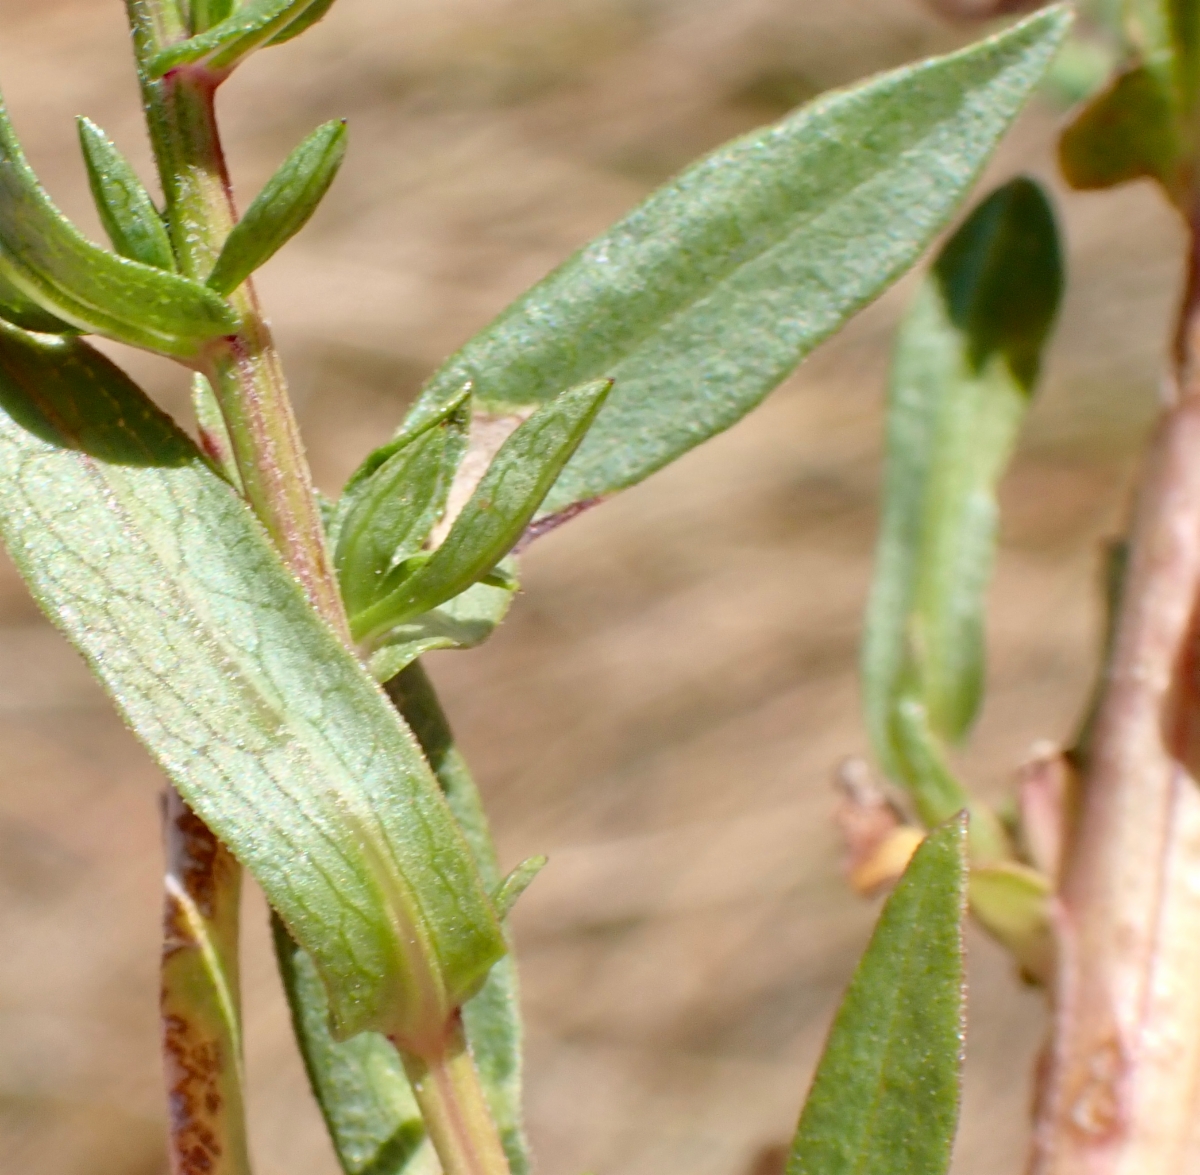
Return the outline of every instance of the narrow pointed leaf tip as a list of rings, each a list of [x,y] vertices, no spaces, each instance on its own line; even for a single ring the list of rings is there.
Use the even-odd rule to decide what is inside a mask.
[[[1038,185],[1020,177],[994,192],[972,213],[944,247],[899,333],[889,393],[883,514],[862,656],[865,707],[875,751],[891,777],[911,788],[926,818],[942,819],[961,806],[938,781],[939,744],[958,742],[972,726],[981,702],[984,671],[984,606],[996,545],[998,483],[1006,469],[1035,386],[1043,350],[1058,309],[1063,283],[1061,251],[1052,209]],[[926,734],[914,741],[913,715]]]
[[[334,180],[345,156],[348,132],[344,121],[335,120],[321,126],[296,148],[255,199],[230,234],[207,281],[208,287],[221,294],[229,294],[307,224]]]
[[[453,1012],[478,989],[507,946],[489,892],[413,734],[352,655],[314,611],[243,500],[123,373],[86,343],[24,334],[0,323],[0,534],[40,605],[81,651],[129,724],[192,808],[254,875],[298,942],[311,956],[327,988],[335,1037],[376,1029],[418,1056],[441,1049]]]
[[[564,388],[604,376],[616,380],[613,395],[542,508],[548,513],[634,484],[743,417],[815,347],[907,270],[950,216],[1050,63],[1072,20],[1069,7],[1059,3],[964,51],[896,71],[818,100],[780,123],[735,141],[685,172],[527,293],[442,366],[414,411],[439,403],[473,380],[480,409],[499,412],[546,402]]]
[[[332,0],[248,0],[224,19],[202,33],[163,50],[148,62],[147,73],[152,80],[182,66],[202,62],[216,72],[223,73],[232,69],[244,58],[266,44],[287,40],[303,31],[325,15],[332,5]]]
[[[546,495],[595,420],[613,385],[602,380],[568,390],[532,414],[503,444],[465,507],[454,521],[444,541],[430,554],[422,554],[395,569],[377,596],[378,601],[349,619],[357,641],[379,636],[459,595],[489,575],[518,541]]]
[[[962,928],[966,902],[965,821],[961,816],[930,834],[919,848],[881,914],[873,936],[841,1003],[799,1123],[787,1166],[787,1175],[942,1175],[948,1172],[959,1109],[965,1003]]]
[[[81,116],[78,120],[78,131],[90,186],[101,222],[115,249],[120,255],[159,269],[175,271],[176,265],[167,230],[149,194],[129,163],[99,127],[89,119]]]
[[[237,330],[237,319],[231,308],[213,292],[185,278],[111,253],[88,241],[56,208],[28,165],[0,99],[0,300],[11,287],[27,305],[82,332],[99,334],[141,348],[182,359],[196,358],[206,342]]]

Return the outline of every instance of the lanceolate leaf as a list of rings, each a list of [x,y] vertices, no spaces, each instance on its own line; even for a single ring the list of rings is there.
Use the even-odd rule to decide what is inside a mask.
[[[378,1029],[419,1055],[440,1039],[451,1011],[477,990],[506,947],[485,885],[413,736],[357,662],[313,611],[242,500],[123,374],[82,341],[37,338],[0,326],[0,531],[36,599],[85,656],[126,719],[197,814],[254,874],[295,938],[313,957],[327,985],[337,1037]]]
[[[107,252],[83,237],[52,203],[27,164],[0,101],[0,280],[42,311],[84,332],[100,334],[139,347],[184,359],[196,356],[205,342],[237,330],[236,316],[223,300],[209,290],[182,277]]]
[[[116,251],[123,256],[156,268],[175,271],[176,265],[168,233],[149,194],[129,163],[99,127],[84,116],[78,119],[78,129],[90,186],[101,221]]]
[[[953,743],[966,732],[978,711],[983,675],[983,606],[995,545],[997,482],[1004,471],[1037,378],[1041,350],[1057,310],[1062,284],[1060,254],[1052,212],[1040,189],[1030,180],[1016,179],[987,198],[947,243],[900,332],[889,397],[884,508],[863,653],[864,700],[876,752],[895,779],[915,783],[899,745],[902,733],[892,727],[906,698],[920,709],[933,736]]]
[[[881,914],[876,930],[843,1000],[802,1113],[787,1168],[789,1175],[946,1175],[957,1121],[964,1032],[964,982],[961,938],[967,876],[964,857],[964,824],[956,820],[932,833],[919,848]]]
[[[268,45],[278,45],[290,40],[302,33],[324,17],[332,7],[334,0],[316,0],[316,2],[307,8],[303,15],[287,26],[270,41]]]
[[[350,614],[351,629],[357,640],[379,635],[450,600],[487,575],[515,545],[560,472],[589,429],[612,386],[604,380],[567,391],[538,410],[505,441],[472,496],[454,522],[443,543],[414,571],[406,575],[404,565],[396,569],[397,585],[366,610]]]
[[[5,279],[3,262],[0,260],[0,319],[20,326],[27,330],[45,333],[68,334],[78,333],[77,328],[48,313],[16,287]]]
[[[469,408],[459,403],[446,417],[415,434],[406,434],[386,447],[386,454],[373,454],[367,466],[377,463],[369,476],[352,478],[339,504],[334,555],[345,604],[350,616],[364,610],[379,598],[387,574],[400,562],[416,554],[442,516],[456,472],[465,450]]]
[[[252,203],[230,234],[207,281],[207,285],[221,294],[229,294],[255,270],[264,264],[308,222],[332,183],[345,156],[347,131],[344,121],[334,120],[320,127],[296,148]]]
[[[525,295],[446,363],[433,379],[415,411],[424,413],[472,382],[480,410],[500,412],[548,401],[563,389],[599,377],[616,381],[609,403],[544,505],[547,512],[633,484],[741,418],[789,373],[803,357],[907,269],[952,212],[1049,63],[1071,22],[1066,6],[1055,5],[1001,34],[959,53],[890,73],[856,88],[825,96],[777,125],[731,143],[687,171]]]
[[[203,61],[213,69],[220,71],[231,69],[243,58],[306,19],[312,9],[318,7],[322,10],[307,23],[317,20],[331,5],[324,0],[246,0],[226,18],[204,32],[161,51],[148,64],[148,76],[157,78],[182,65]]]

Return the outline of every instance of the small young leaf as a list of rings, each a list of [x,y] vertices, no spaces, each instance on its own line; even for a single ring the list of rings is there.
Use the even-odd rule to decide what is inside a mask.
[[[305,10],[304,14],[290,24],[267,43],[272,46],[283,44],[304,32],[324,17],[332,7],[334,0],[319,0]]]
[[[192,808],[254,875],[295,938],[313,958],[327,987],[336,1037],[378,1030],[417,1055],[441,1047],[453,1011],[476,992],[507,947],[486,886],[415,738],[350,652],[314,611],[243,500],[117,367],[83,342],[28,335],[0,324],[0,534],[38,602],[84,655],[127,721]]]
[[[454,477],[465,449],[469,416],[469,398],[454,405],[445,417],[416,433],[406,433],[371,456],[345,489],[335,521],[336,541],[334,555],[344,600],[350,616],[359,613],[377,601],[389,571],[418,552],[443,513]]]
[[[934,59],[820,98],[783,122],[734,141],[688,170],[522,297],[442,366],[414,411],[439,404],[471,380],[479,408],[501,412],[543,403],[567,388],[598,377],[616,380],[612,397],[544,505],[548,512],[634,484],[743,417],[813,349],[906,270],[951,214],[1055,54],[1072,20],[1067,6],[1054,5],[996,36],[948,57]]]
[[[159,269],[176,271],[176,264],[167,230],[149,194],[129,163],[99,127],[82,115],[78,120],[78,130],[91,190],[102,223],[115,249],[120,255]]]
[[[477,647],[487,639],[504,619],[515,595],[515,589],[489,586],[481,581],[434,609],[391,629],[377,641],[368,661],[369,670],[378,682],[388,682],[426,652],[445,649],[465,649]]]
[[[788,1175],[946,1175],[957,1122],[964,1037],[964,973],[961,935],[967,885],[963,822],[956,820],[928,835],[882,911],[873,936],[841,1004],[799,1122],[787,1167]]]
[[[255,199],[229,235],[206,284],[220,294],[229,294],[255,270],[263,265],[307,223],[331,185],[345,156],[347,133],[344,121],[334,120],[319,127],[295,149]]]
[[[515,904],[548,862],[546,856],[536,856],[523,861],[505,877],[493,894],[493,903],[499,917],[503,919],[507,918]]]
[[[218,73],[231,70],[244,58],[306,18],[314,7],[322,7],[322,16],[330,5],[324,0],[247,0],[226,18],[206,31],[169,47],[156,54],[147,65],[147,75],[153,80],[180,66],[202,62]]]
[[[893,725],[900,702],[907,699],[918,703],[932,734],[951,743],[964,736],[978,710],[983,676],[983,604],[995,547],[996,485],[1005,468],[1036,381],[1041,351],[1057,310],[1062,284],[1060,253],[1052,211],[1040,189],[1029,179],[1017,179],[996,191],[979,206],[945,246],[900,332],[889,396],[884,510],[862,656],[865,707],[876,752],[893,778],[906,779]],[[961,797],[950,797],[932,816],[940,820],[961,805]]]
[[[1054,943],[1050,920],[1051,884],[1045,876],[1028,866],[1014,860],[981,866],[972,865],[969,889],[970,910],[983,927],[1012,953],[1029,979],[1048,984],[1053,978]]]
[[[611,383],[600,381],[567,391],[538,410],[505,441],[468,503],[453,523],[443,543],[411,575],[403,565],[394,572],[395,585],[367,610],[350,616],[352,633],[360,640],[379,635],[455,597],[489,573],[514,546],[561,471],[586,434],[608,394]]]
[[[1143,65],[1122,73],[1081,111],[1061,135],[1059,150],[1060,165],[1068,184],[1079,190],[1103,189],[1141,178],[1156,178],[1170,198],[1178,202],[1186,196],[1181,164],[1185,155],[1169,93],[1161,76]]]
[[[81,331],[100,334],[141,348],[184,359],[196,357],[205,342],[237,330],[237,319],[232,309],[213,292],[185,278],[109,253],[86,239],[55,207],[28,166],[0,100],[0,280],[45,313]]]

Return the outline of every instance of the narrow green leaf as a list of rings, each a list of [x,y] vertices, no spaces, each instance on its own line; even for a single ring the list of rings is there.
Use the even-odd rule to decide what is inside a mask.
[[[434,609],[393,628],[376,641],[368,663],[370,671],[377,681],[387,682],[426,652],[448,649],[470,649],[482,644],[504,619],[515,596],[515,588],[489,586],[480,582]]]
[[[149,266],[170,271],[177,269],[168,233],[154,203],[133,168],[100,128],[85,116],[78,119],[78,132],[93,197],[103,226],[117,252],[121,255]]]
[[[963,821],[954,821],[930,834],[920,846],[886,906],[839,1009],[800,1120],[787,1167],[787,1175],[945,1175],[949,1166],[959,1107],[959,1087],[964,1039],[964,973],[961,935],[967,885]]]
[[[86,239],[56,208],[27,164],[0,100],[0,280],[44,312],[84,332],[101,334],[134,346],[184,359],[196,357],[205,342],[237,330],[237,320],[231,308],[213,292],[184,278],[107,252]]]
[[[78,334],[78,329],[42,309],[40,305],[29,298],[4,277],[4,263],[0,259],[0,318],[30,331],[58,334]]]
[[[295,149],[255,199],[229,235],[207,281],[208,287],[222,294],[229,294],[253,272],[264,264],[308,222],[331,185],[344,158],[347,144],[347,130],[343,120],[334,120],[319,127]]]
[[[1184,156],[1171,99],[1161,76],[1143,65],[1122,73],[1078,114],[1061,135],[1059,150],[1060,165],[1068,184],[1079,190],[1103,189],[1141,178],[1155,178],[1174,201],[1184,197],[1184,177],[1181,166]]]
[[[247,0],[223,20],[206,31],[165,49],[153,57],[147,65],[147,74],[153,80],[180,66],[202,62],[215,71],[224,72],[232,69],[244,58],[306,18],[312,8],[322,5],[327,12],[329,5],[323,0]]]
[[[604,380],[569,390],[536,411],[504,443],[469,501],[455,520],[442,544],[411,574],[404,564],[394,571],[395,585],[367,610],[350,616],[352,632],[358,640],[380,635],[462,593],[496,567],[516,543],[559,474],[591,426],[612,386]]]
[[[0,532],[36,599],[84,655],[129,724],[194,810],[255,876],[297,941],[311,954],[328,988],[336,1037],[377,1029],[417,1054],[430,1048],[456,1007],[476,991],[506,946],[484,882],[413,736],[355,659],[314,612],[243,501],[121,371],[83,342],[28,335],[0,325]]]
[[[900,331],[889,396],[884,507],[863,650],[864,701],[875,750],[893,778],[906,779],[893,725],[901,700],[918,703],[933,735],[952,743],[964,735],[978,711],[983,679],[983,606],[995,545],[997,483],[1005,469],[1037,378],[1041,352],[1057,310],[1062,286],[1061,260],[1053,214],[1045,197],[1032,181],[1018,178],[991,194],[947,243]],[[962,801],[954,796],[945,802],[955,811]],[[939,821],[948,815],[944,805],[933,812]]]
[[[537,856],[524,860],[506,876],[493,895],[493,901],[499,917],[507,918],[515,904],[548,862],[546,856]]]
[[[350,616],[365,610],[378,600],[387,576],[396,565],[418,553],[445,510],[447,499],[465,449],[470,416],[469,399],[463,397],[444,418],[415,433],[405,434],[371,456],[365,466],[370,475],[356,474],[344,491],[337,516],[334,556],[345,603]]]
[[[736,140],[684,173],[526,294],[446,363],[427,387],[415,411],[428,411],[472,381],[479,408],[499,412],[549,401],[563,389],[598,377],[616,380],[611,400],[544,505],[547,512],[633,484],[743,417],[813,349],[907,269],[951,214],[1048,65],[1072,21],[1060,3],[962,52],[906,68],[820,99],[777,125]]]
[[[334,0],[319,0],[307,8],[303,15],[287,26],[267,43],[272,46],[283,44],[304,32],[324,17],[332,7]]]

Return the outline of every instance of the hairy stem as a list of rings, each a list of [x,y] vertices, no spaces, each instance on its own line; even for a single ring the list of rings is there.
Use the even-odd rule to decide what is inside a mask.
[[[229,297],[241,320],[238,333],[211,346],[204,366],[225,420],[245,495],[319,612],[349,645],[349,632],[325,540],[309,469],[281,363],[250,279]],[[165,198],[168,226],[181,271],[196,280],[206,280],[237,217],[213,104],[222,77],[203,68],[182,68],[153,83],[143,76],[143,98]],[[162,0],[127,0],[140,65],[158,49],[182,38],[188,32],[177,7]]]
[[[1188,1150],[1200,1086],[1200,708],[1197,656],[1200,648],[1200,256],[1195,232],[1178,336],[1176,393],[1161,422],[1149,454],[1133,526],[1130,555],[1109,665],[1086,751],[1075,823],[1071,831],[1056,911],[1060,955],[1055,993],[1055,1023],[1035,1129],[1033,1175],[1180,1175],[1190,1168]]]
[[[161,1012],[170,1124],[170,1160],[172,1175],[250,1175],[242,1092],[242,1056],[237,968],[241,869],[226,849],[171,787],[163,799],[164,838],[168,865],[165,881],[163,957],[161,975]]]
[[[508,1161],[499,1140],[477,1072],[469,1051],[460,1018],[456,1017],[443,1054],[435,1059],[422,1059],[402,1052],[406,1073],[442,1167],[443,1175],[509,1175]]]

